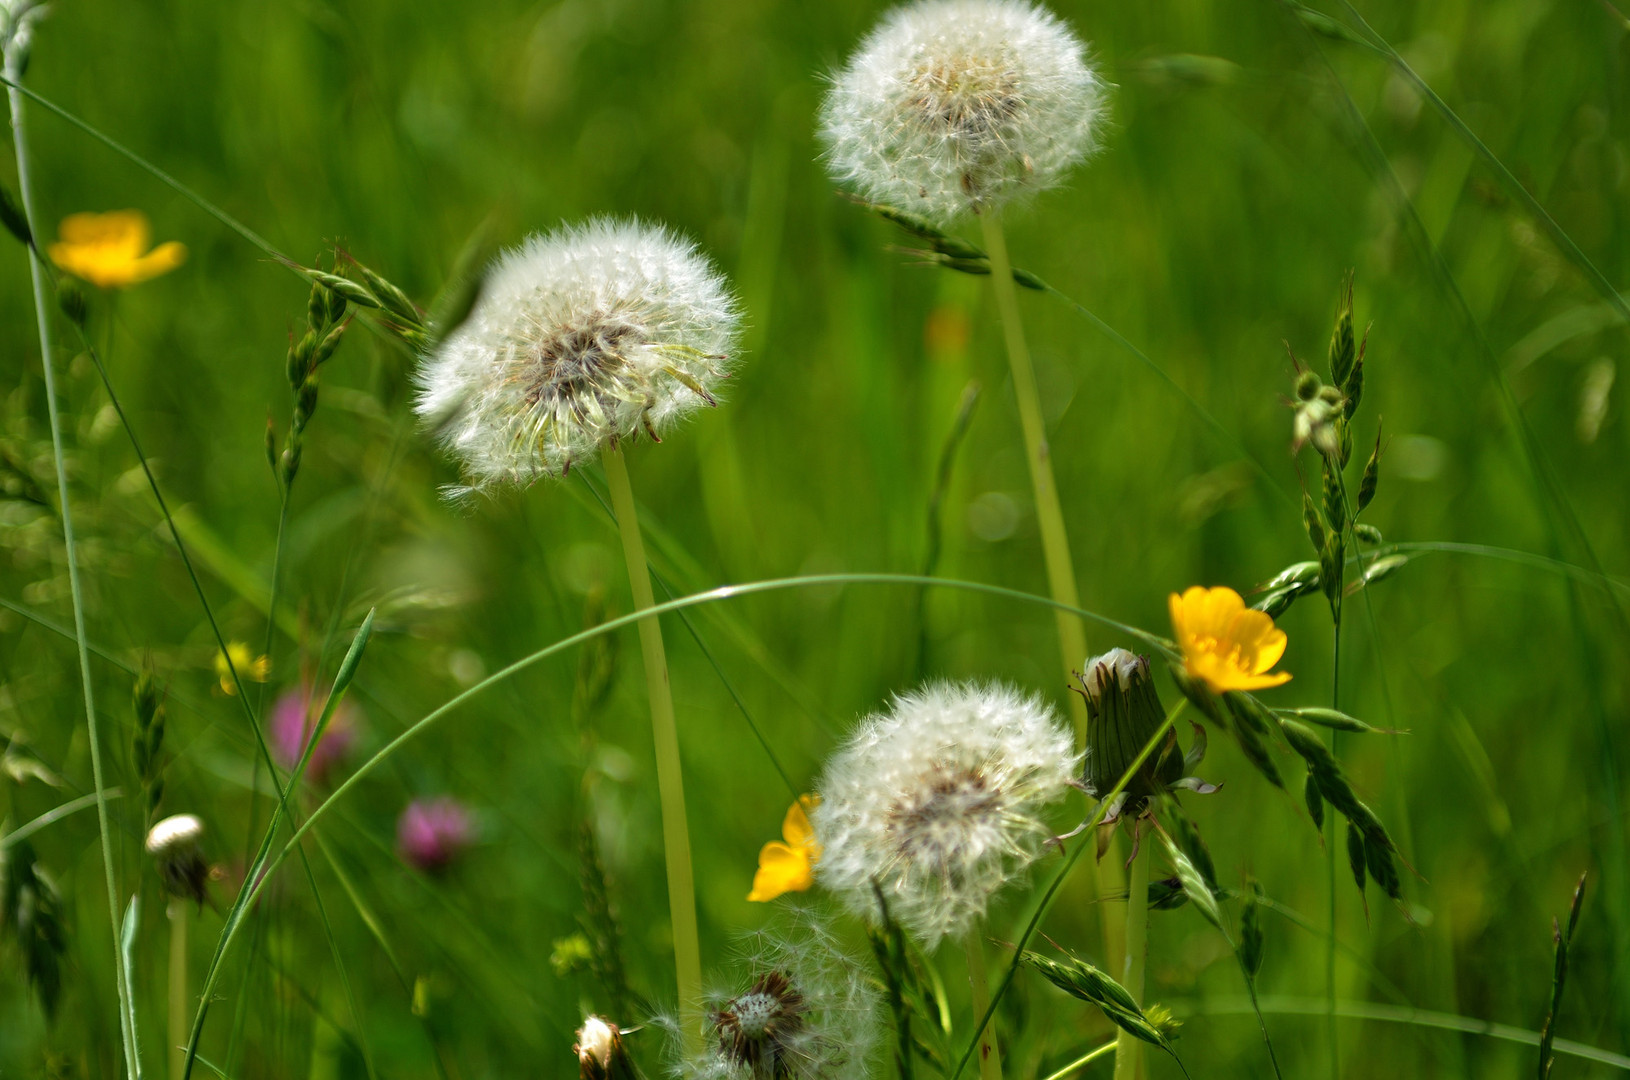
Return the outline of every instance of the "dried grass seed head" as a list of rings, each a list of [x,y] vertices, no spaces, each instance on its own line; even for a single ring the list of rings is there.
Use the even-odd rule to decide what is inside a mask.
[[[732,992],[716,996],[708,1009],[709,1037],[700,1058],[681,1061],[675,1072],[683,1080],[866,1080],[879,1027],[879,998],[865,970],[846,953],[825,922],[810,917],[791,932],[764,930],[751,935],[741,963],[744,974]]]
[[[531,482],[545,473],[563,474],[574,464],[590,460],[606,445],[644,432],[656,438],[694,410],[717,403],[717,388],[729,369],[740,323],[739,307],[723,279],[693,244],[661,226],[602,218],[534,237],[497,258],[467,319],[424,358],[419,369],[417,411],[460,462],[466,486],[454,493]]]
[[[1046,702],[1001,683],[934,683],[894,699],[890,710],[867,717],[846,744],[828,761],[819,789],[822,800],[812,820],[824,851],[816,882],[837,891],[853,911],[872,918],[877,914],[873,882],[882,890],[894,918],[931,950],[946,936],[962,936],[982,917],[993,894],[1030,864],[1051,832],[1041,816],[1042,809],[1065,792],[1079,763],[1070,734]]]
[[[999,207],[1016,197],[1058,185],[1069,168],[1093,152],[1106,107],[1106,84],[1088,63],[1085,47],[1068,26],[1044,8],[1022,0],[923,0],[892,10],[832,79],[820,119],[831,173],[867,199],[946,223],[964,213]]]

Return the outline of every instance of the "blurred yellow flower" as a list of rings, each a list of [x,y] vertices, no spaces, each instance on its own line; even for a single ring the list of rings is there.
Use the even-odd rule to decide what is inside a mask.
[[[788,809],[782,828],[784,842],[769,842],[762,847],[751,891],[746,898],[750,901],[767,902],[789,891],[807,891],[813,884],[814,866],[820,858],[822,849],[815,837],[808,815],[819,803],[819,796],[803,795]]]
[[[147,218],[139,211],[128,210],[105,213],[77,213],[64,218],[59,227],[59,240],[49,247],[51,259],[62,270],[102,288],[125,288],[168,272],[181,264],[187,255],[185,245],[174,241],[164,243],[147,252],[151,230]]]
[[[247,643],[229,642],[226,653],[217,653],[215,659],[215,670],[218,676],[220,691],[229,696],[236,694],[237,688],[233,678],[234,667],[240,680],[266,682],[270,674],[270,660],[265,654],[256,658]]]
[[[1172,593],[1169,598],[1170,616],[1188,675],[1203,680],[1214,693],[1255,690],[1280,685],[1292,678],[1287,672],[1268,673],[1285,651],[1287,637],[1266,613],[1247,608],[1241,596],[1229,587],[1207,588],[1193,586],[1180,595]]]

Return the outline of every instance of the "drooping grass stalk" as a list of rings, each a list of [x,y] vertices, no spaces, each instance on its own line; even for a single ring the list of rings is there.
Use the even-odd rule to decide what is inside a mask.
[[[1094,1061],[1116,1050],[1118,1043],[1118,1039],[1104,1044],[1071,1062],[1048,1076],[1044,1080],[1064,1080]]]
[[[652,720],[663,826],[664,844],[682,1034],[688,1052],[696,1048],[701,1040],[701,972],[694,883],[679,745],[669,675],[658,616],[648,614],[637,623]],[[621,448],[611,445],[602,454],[609,493],[621,535],[634,604],[638,612],[656,607],[632,489]]]
[[[1000,312],[1036,503],[1036,510],[1051,595],[1062,607],[1055,611],[1065,678],[1087,660],[1086,634],[1082,620],[1065,609],[1079,607],[1078,591],[1062,510],[1057,491],[1035,375],[1020,318],[1016,294],[999,211],[992,209],[980,216],[992,270],[991,279]],[[1078,746],[1084,741],[1087,722],[1085,702],[1079,695],[1069,694],[1071,712],[1076,728]]]
[[[969,933],[964,942],[974,1015],[983,1017],[991,1007],[991,1003],[982,936],[983,925],[976,925]],[[996,1041],[994,1028],[987,1024],[977,1036],[981,1080],[1002,1080],[1003,1075],[1000,1049]]]
[[[118,947],[120,932],[115,871],[85,619],[83,591],[80,580],[53,365],[53,345],[46,285],[47,273],[39,252],[30,244],[29,255],[33,295],[41,351],[44,386],[58,491],[77,647],[97,809],[100,842],[110,922],[115,951],[115,979],[120,1011],[120,1023],[127,1077],[139,1077],[139,1063],[136,1056],[133,1005]],[[31,233],[36,233],[32,182],[22,97],[13,84],[20,77],[11,43],[6,43],[4,65],[14,138],[14,148],[22,208]]]
[[[1137,1003],[1142,1004],[1146,965],[1150,844],[1133,842],[1138,845],[1130,867],[1126,915],[1126,955],[1121,983]],[[1118,1032],[1115,1056],[1114,1080],[1136,1080],[1140,1072],[1143,1041],[1123,1028]]]
[[[185,899],[175,898],[169,902],[167,914],[170,927],[170,945],[168,979],[168,1014],[167,1018],[169,1077],[173,1080],[181,1080],[185,1067],[185,1048],[189,1013],[187,984],[188,924],[191,912]]]

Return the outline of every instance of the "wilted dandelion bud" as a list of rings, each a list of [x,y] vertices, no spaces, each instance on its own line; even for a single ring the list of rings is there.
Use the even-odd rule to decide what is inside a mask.
[[[1079,678],[1088,713],[1083,779],[1089,793],[1102,797],[1111,791],[1164,722],[1164,710],[1156,692],[1148,659],[1119,647],[1089,661]],[[1164,754],[1157,748],[1125,787],[1126,805],[1135,809],[1181,777],[1181,758]]]
[[[832,173],[868,199],[943,223],[962,214],[997,208],[1018,196],[1056,186],[1067,170],[1093,150],[1107,87],[1086,61],[1083,43],[1053,14],[1024,0],[921,0],[890,12],[833,79],[820,119]]]
[[[203,822],[192,814],[177,814],[162,819],[149,830],[145,844],[146,851],[154,860],[167,893],[173,897],[190,899],[202,906],[209,870],[202,853]]]
[[[825,848],[815,880],[841,894],[850,908],[861,915],[877,915],[873,883],[882,890],[892,916],[931,950],[946,936],[965,934],[984,913],[991,897],[1034,859],[1050,831],[1040,815],[1043,808],[1067,790],[1078,762],[1071,737],[1048,704],[1002,684],[932,683],[917,691],[896,697],[889,711],[869,716],[826,766],[812,823]]]
[[[762,931],[746,963],[747,975],[733,996],[723,997],[708,1011],[709,1042],[699,1057],[681,1064],[679,1074],[687,1080],[864,1080],[869,1075],[868,1060],[876,1036],[878,1000],[866,973],[841,950],[829,930],[817,923],[788,938]]]
[[[694,410],[718,403],[714,392],[727,373],[738,332],[739,308],[722,279],[693,244],[660,227],[601,219],[533,238],[497,259],[469,316],[421,363],[417,409],[461,463],[468,491],[507,483],[526,484],[546,473],[564,473],[572,464],[592,459],[603,446],[644,432],[655,438]]]
[[[631,1080],[637,1075],[622,1041],[620,1028],[615,1024],[595,1015],[589,1015],[578,1032],[573,1050],[579,1058],[580,1080]]]

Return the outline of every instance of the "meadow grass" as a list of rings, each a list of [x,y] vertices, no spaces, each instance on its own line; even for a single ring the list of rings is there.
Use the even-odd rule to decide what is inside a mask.
[[[1616,1075],[1630,1067],[1630,955],[1622,787],[1630,520],[1622,385],[1626,23],[1606,5],[1299,4],[1055,5],[1113,88],[1099,153],[1039,196],[928,232],[840,198],[816,133],[824,83],[883,13],[873,4],[495,2],[484,9],[170,4],[164,11],[64,0],[33,27],[29,62],[8,64],[16,170],[0,171],[44,253],[69,213],[140,208],[188,260],[154,280],[58,301],[59,270],[16,243],[0,266],[8,361],[0,385],[0,866],[0,1072],[55,1076],[170,1075],[180,1029],[194,1076],[578,1076],[573,1041],[588,1012],[609,1016],[644,1075],[659,1076],[709,1021],[688,1000],[696,950],[710,1009],[744,1008],[727,974],[745,936],[821,917],[864,967],[880,1024],[873,1075],[1022,1077],[1147,1076]],[[1166,726],[1193,745],[1164,598],[1199,582],[1246,594],[1309,558],[1354,591],[1310,589],[1275,613],[1293,682],[1227,702],[1187,686],[1210,751],[1191,771],[1223,789],[1157,812],[1134,861],[1124,839],[1088,874],[1111,800],[1064,796],[1047,819],[1062,839],[1004,890],[965,941],[927,953],[888,921],[845,916],[821,887],[747,903],[757,853],[859,719],[928,677],[1002,679],[1077,711],[1065,671],[1116,645],[1151,656],[1169,715],[1116,787],[1162,756]],[[622,459],[455,504],[438,495],[459,471],[412,416],[414,359],[469,307],[467,284],[497,246],[602,212],[660,220],[695,238],[742,298],[745,336],[721,405]],[[205,906],[166,926],[130,699],[143,670],[164,685],[161,813],[200,814],[213,876]],[[1298,357],[1320,374],[1347,272],[1365,379],[1349,469],[1322,485],[1319,450],[1290,453]],[[304,686],[350,743],[338,765],[277,751],[277,703]],[[474,814],[474,840],[433,864],[398,829],[407,803],[447,795]],[[670,878],[674,815],[687,816],[695,886]],[[1361,508],[1358,482],[1379,426],[1379,484]],[[332,359],[295,362],[307,330],[333,336]],[[1320,704],[1384,730],[1368,733],[1292,707]],[[662,743],[661,700],[670,681],[677,743]],[[693,890],[698,939],[669,919]],[[1147,921],[1122,914],[1147,874]],[[1309,552],[1300,487],[1324,530]],[[1066,965],[1062,983],[1024,963],[1027,954]]]

